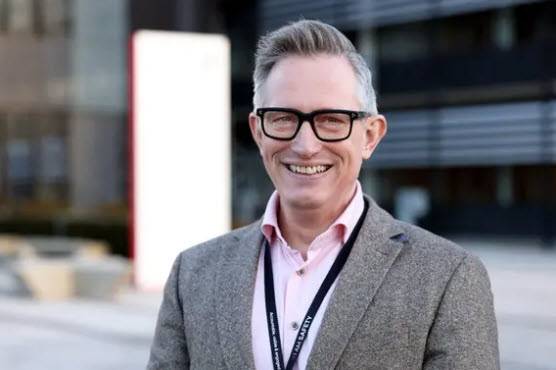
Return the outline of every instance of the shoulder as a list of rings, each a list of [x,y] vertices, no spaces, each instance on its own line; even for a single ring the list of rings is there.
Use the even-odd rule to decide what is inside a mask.
[[[411,302],[412,307],[420,307],[419,312],[435,313],[442,302],[461,302],[467,300],[471,300],[487,306],[492,305],[492,296],[489,276],[485,267],[480,259],[472,253],[453,242],[417,226],[393,219],[392,221],[403,234],[402,240],[388,244],[397,249],[398,253],[391,267],[387,280],[395,290]]]
[[[242,245],[241,241],[250,235],[259,233],[260,220],[256,222],[234,230],[201,243],[184,250],[178,255],[176,262],[184,268],[207,268],[214,264],[220,257],[222,253],[235,253]]]
[[[424,229],[418,226],[397,220],[394,221],[403,229],[408,243],[415,252],[431,257],[436,256],[443,259],[461,259],[471,254],[459,245],[450,240]]]
[[[374,213],[367,218],[369,222],[375,224],[370,226],[381,230],[385,237],[393,241],[395,248],[401,247],[397,258],[394,264],[401,268],[407,273],[413,273],[417,275],[440,281],[450,278],[462,265],[469,266],[474,271],[481,275],[486,275],[485,269],[479,258],[457,244],[445,238],[419,227],[396,219],[386,211],[377,205],[372,198],[366,197],[370,205],[370,211]]]
[[[480,259],[470,251],[465,249],[461,246],[445,238],[435,234],[420,227],[397,220],[395,221],[404,232],[406,242],[401,254],[400,258],[410,261],[412,265],[418,273],[439,277],[441,275],[449,279],[456,274],[463,274],[469,276],[474,276],[488,280],[486,269]]]

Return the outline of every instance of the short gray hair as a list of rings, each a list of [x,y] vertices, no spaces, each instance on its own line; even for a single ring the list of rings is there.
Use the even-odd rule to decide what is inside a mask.
[[[373,114],[377,114],[376,94],[372,84],[372,77],[371,72],[366,62],[346,36],[333,26],[314,20],[301,20],[280,28],[264,36],[259,40],[255,57],[255,69],[253,75],[254,91],[253,104],[255,109],[261,107],[263,103],[263,86],[276,63],[288,56],[314,56],[320,54],[339,56],[344,56],[353,68],[359,87],[359,95],[363,109]]]

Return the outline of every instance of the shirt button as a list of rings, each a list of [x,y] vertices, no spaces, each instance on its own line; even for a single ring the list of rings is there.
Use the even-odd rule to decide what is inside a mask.
[[[303,270],[305,269],[301,269],[297,271],[296,272],[298,276],[303,276],[305,271]]]
[[[293,330],[297,330],[299,327],[298,323],[297,322],[293,322],[291,323],[291,327]]]

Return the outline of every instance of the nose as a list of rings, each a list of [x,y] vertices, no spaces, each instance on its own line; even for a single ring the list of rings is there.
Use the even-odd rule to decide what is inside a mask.
[[[308,158],[313,156],[321,150],[322,143],[316,136],[309,122],[305,121],[306,122],[302,122],[300,129],[293,141],[291,145],[291,149],[297,154],[302,157]]]

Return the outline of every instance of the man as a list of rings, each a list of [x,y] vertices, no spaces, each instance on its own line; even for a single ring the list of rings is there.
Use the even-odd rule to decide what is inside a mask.
[[[276,189],[269,201],[262,220],[183,252],[176,260],[166,286],[149,362],[148,369],[292,369],[499,369],[496,323],[488,275],[478,259],[452,243],[416,227],[397,221],[363,194],[357,178],[363,161],[369,158],[386,132],[386,119],[377,112],[370,71],[351,43],[335,28],[317,21],[299,21],[270,33],[259,41],[254,76],[254,110],[249,117],[249,124],[267,172]]]

